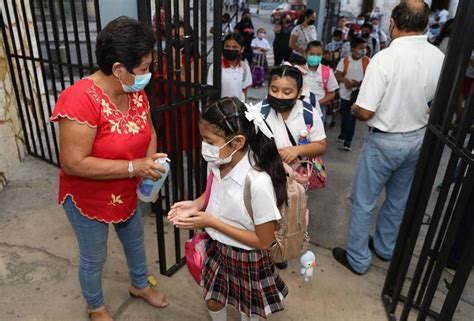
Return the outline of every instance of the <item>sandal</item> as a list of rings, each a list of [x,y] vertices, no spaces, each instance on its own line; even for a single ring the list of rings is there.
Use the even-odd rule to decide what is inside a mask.
[[[169,304],[165,297],[163,293],[157,292],[154,288],[149,285],[146,287],[142,289],[140,289],[132,285],[130,285],[128,289],[131,296],[135,298],[141,298],[148,302],[151,305],[158,308],[164,308],[168,306]]]
[[[94,309],[87,308],[87,312],[91,321],[113,321],[112,317],[109,312],[105,305],[102,306],[98,308]]]

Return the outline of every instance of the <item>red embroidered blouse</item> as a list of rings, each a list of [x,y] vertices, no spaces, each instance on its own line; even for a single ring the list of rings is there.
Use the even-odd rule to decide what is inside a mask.
[[[104,159],[123,160],[131,160],[145,157],[151,138],[151,128],[148,120],[149,108],[149,103],[144,91],[129,94],[129,109],[127,115],[122,114],[103,91],[89,78],[83,78],[62,92],[55,107],[50,120],[56,122],[63,118],[67,118],[88,126],[97,130],[95,139],[92,149],[91,156]],[[59,205],[63,203],[69,195],[83,216],[108,223],[117,223],[129,219],[135,212],[137,205],[137,197],[136,190],[139,178],[128,179],[96,180],[68,175],[61,169],[60,173],[59,194]]]

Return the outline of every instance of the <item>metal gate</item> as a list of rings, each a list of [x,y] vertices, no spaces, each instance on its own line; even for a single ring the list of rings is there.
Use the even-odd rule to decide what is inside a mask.
[[[147,89],[154,125],[159,138],[158,150],[167,153],[172,160],[169,179],[162,189],[160,200],[153,205],[156,220],[160,273],[171,276],[184,262],[182,252],[184,240],[189,238],[163,220],[171,205],[176,201],[196,198],[202,192],[205,178],[200,153],[200,140],[197,123],[200,108],[210,99],[219,95],[219,88],[207,85],[207,71],[210,63],[217,62],[213,76],[215,84],[221,84],[221,32],[210,34],[209,29],[222,30],[222,1],[190,0],[136,0],[138,19],[153,26],[156,30],[157,46],[154,54],[153,79]],[[1,26],[3,39],[27,153],[59,167],[58,126],[48,121],[60,92],[96,69],[96,62],[93,54],[97,33],[102,29],[100,7],[106,0],[3,0]],[[165,244],[174,244],[174,253],[166,250],[173,250]]]
[[[398,237],[397,243],[384,285],[382,296],[389,320],[406,320],[416,315],[417,320],[424,320],[429,316],[442,321],[451,320],[453,316],[474,263],[474,151],[474,90],[472,84],[464,106],[464,111],[458,122],[452,121],[456,112],[461,116],[459,96],[474,45],[474,1],[462,0],[458,7],[454,28],[450,36],[449,45],[435,99],[432,106],[431,115],[407,206]],[[442,276],[455,242],[461,245],[459,253],[460,261],[456,269],[455,274],[446,294],[439,291],[439,287],[445,287]],[[437,174],[443,175],[440,165],[443,153],[450,156],[439,192],[432,188]],[[416,243],[422,248],[417,259],[413,257]],[[430,199],[435,202],[434,210],[430,210],[428,206]],[[401,313],[396,311],[398,306],[402,307]],[[428,225],[426,231],[421,225]]]

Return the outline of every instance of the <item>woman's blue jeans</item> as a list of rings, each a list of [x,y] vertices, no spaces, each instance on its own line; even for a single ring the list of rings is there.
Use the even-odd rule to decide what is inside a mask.
[[[100,307],[104,304],[104,299],[102,289],[102,271],[107,255],[107,242],[108,238],[109,224],[88,218],[81,214],[70,197],[67,197],[63,205],[68,218],[72,226],[78,242],[80,252],[79,267],[79,279],[83,295],[85,298],[89,307],[93,309]],[[147,285],[147,271],[145,250],[144,243],[144,229],[139,209],[135,214],[125,222],[113,224],[116,232],[121,242],[126,256],[131,282],[136,288],[145,288]]]

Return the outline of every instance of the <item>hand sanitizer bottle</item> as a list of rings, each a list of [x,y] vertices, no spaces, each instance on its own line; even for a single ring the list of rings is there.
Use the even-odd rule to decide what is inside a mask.
[[[164,173],[157,171],[161,175],[160,179],[156,180],[156,181],[148,178],[143,180],[137,188],[137,194],[139,199],[147,203],[155,201],[158,197],[158,194],[162,186],[168,175],[170,167],[169,165],[170,159],[168,158],[159,158],[154,162],[161,165],[166,169]]]

